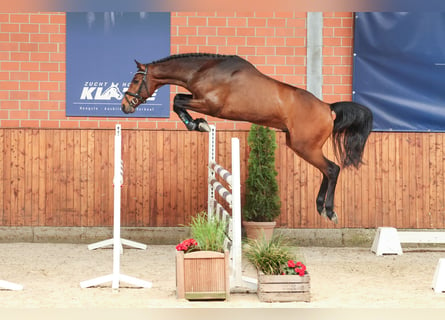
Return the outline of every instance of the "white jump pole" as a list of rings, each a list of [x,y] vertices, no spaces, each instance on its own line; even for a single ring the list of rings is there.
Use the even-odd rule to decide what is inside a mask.
[[[22,285],[13,283],[8,281],[2,280],[0,280],[0,288],[5,290],[9,290],[18,291],[23,290],[23,286]]]
[[[120,258],[122,242],[120,236],[120,229],[121,221],[120,217],[121,195],[121,186],[123,182],[123,166],[121,156],[121,125],[116,125],[115,146],[115,155],[114,159],[115,163],[114,177],[113,181],[114,187],[114,211],[113,234],[112,245],[113,243],[113,272],[112,274],[81,282],[80,287],[85,288],[95,286],[112,281],[112,288],[118,290],[120,281],[139,287],[148,288],[152,288],[152,283],[122,274],[120,272]]]
[[[115,207],[118,200],[120,203],[120,187],[123,182],[123,167],[121,157],[121,125],[116,125],[115,146],[115,161],[117,152],[119,152],[119,162],[115,162],[114,183],[114,193],[115,201],[114,199]],[[126,239],[120,238],[120,229],[118,239],[120,240],[116,243],[115,241],[116,237],[116,230],[114,230],[113,238],[101,241],[88,245],[88,249],[91,250],[107,247],[112,245],[118,245],[122,254],[123,250],[123,245],[139,249],[146,250],[148,245]],[[120,205],[118,210],[114,209],[114,226],[116,226],[116,220],[119,219],[120,224]],[[119,198],[117,201],[116,194],[116,186],[118,186],[119,192]]]

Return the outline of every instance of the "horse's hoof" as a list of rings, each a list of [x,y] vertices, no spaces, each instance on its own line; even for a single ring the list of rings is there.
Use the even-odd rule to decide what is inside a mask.
[[[331,215],[330,220],[335,224],[339,223],[338,222],[338,218],[336,213],[334,212],[332,212],[332,217]]]
[[[207,122],[203,119],[197,119],[196,118],[195,123],[199,123],[198,124],[197,130],[201,132],[210,132],[210,128]]]
[[[327,215],[326,208],[323,208],[321,212],[320,213],[320,214],[322,217],[327,218],[328,216]]]

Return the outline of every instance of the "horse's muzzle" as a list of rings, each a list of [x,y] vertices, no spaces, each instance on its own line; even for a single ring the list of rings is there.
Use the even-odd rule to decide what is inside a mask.
[[[127,114],[132,113],[136,112],[135,111],[135,108],[133,106],[129,105],[122,104],[122,111]]]

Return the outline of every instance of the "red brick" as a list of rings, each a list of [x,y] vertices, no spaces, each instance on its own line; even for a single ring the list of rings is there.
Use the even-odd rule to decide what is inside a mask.
[[[27,91],[10,91],[10,99],[13,100],[27,100],[29,96]]]
[[[255,54],[255,47],[245,47],[243,46],[238,48],[238,54],[242,56],[256,55]]]
[[[352,29],[350,28],[335,28],[334,31],[334,36],[337,37],[351,37],[352,35]]]
[[[188,44],[193,45],[205,45],[207,40],[206,37],[190,36],[188,38]]]
[[[20,28],[20,25],[16,23],[5,23],[0,25],[0,31],[3,32],[7,33],[12,32],[19,32]]]
[[[30,17],[30,22],[33,23],[45,24],[49,23],[49,15],[47,14],[31,14]]]
[[[275,32],[273,28],[264,28],[258,27],[254,30],[256,30],[256,35],[259,36],[271,37],[275,35]]]
[[[28,111],[19,110],[17,111],[10,111],[10,118],[13,119],[28,119]]]
[[[30,19],[30,18],[29,14],[15,13],[10,15],[10,20],[11,22],[20,23],[29,23]]]
[[[247,45],[250,46],[264,46],[265,44],[265,39],[262,37],[247,37]]]
[[[282,75],[287,75],[294,74],[294,70],[293,66],[276,66],[276,73]]]
[[[227,26],[227,18],[224,17],[220,18],[222,17],[213,18],[209,17],[208,20],[208,26]]]
[[[294,49],[291,47],[277,47],[276,50],[276,54],[279,55],[287,55],[287,56],[295,54],[294,53]]]
[[[39,47],[38,44],[34,43],[21,43],[19,44],[20,48],[20,51],[32,52],[33,51],[38,51]]]
[[[21,24],[20,27],[20,32],[27,33],[38,33],[40,28],[38,24]]]
[[[41,120],[41,127],[46,128],[59,128],[60,126],[60,124],[58,120]]]
[[[194,26],[205,26],[207,23],[207,18],[205,17],[189,17],[188,20],[188,25],[189,27]]]
[[[29,34],[21,33],[11,33],[10,36],[11,42],[29,42],[30,36]]]
[[[246,38],[244,37],[230,37],[228,38],[227,39],[227,44],[229,45],[233,45],[242,46],[246,45]]]
[[[8,13],[0,13],[0,22],[2,23],[6,23],[10,22],[10,14]]]
[[[197,33],[197,28],[195,27],[184,27],[179,29],[178,35],[182,36],[191,35],[196,35]]]
[[[49,42],[49,35],[47,34],[31,34],[30,37],[30,41],[33,42],[41,43],[45,42]]]
[[[228,18],[228,26],[241,27],[246,27],[247,25],[247,18],[241,17],[243,18]]]
[[[7,52],[8,51],[18,51],[19,45],[18,43],[12,42],[0,42],[0,50],[3,51]]]
[[[50,62],[48,63],[40,63],[40,70],[43,71],[58,71],[59,69],[59,65],[58,63],[54,63]]]
[[[20,90],[38,90],[39,88],[39,84],[38,82],[30,81],[21,81],[20,84]]]
[[[237,28],[236,31],[237,36],[255,36],[255,28],[249,28],[239,27],[241,28]]]
[[[285,27],[286,25],[286,19],[280,18],[269,18],[268,17],[267,22],[268,27]]]
[[[48,72],[30,72],[30,80],[37,81],[47,81],[49,78],[49,76]],[[38,63],[32,63],[35,64],[38,66]],[[39,68],[35,69],[38,70],[38,69]]]
[[[19,88],[19,82],[17,81],[2,81],[0,84],[0,90],[18,90]]]
[[[20,125],[20,121],[18,120],[1,120],[0,123],[0,127],[7,128],[12,128],[19,127]]]
[[[218,27],[217,30],[217,34],[220,36],[235,36],[236,34],[236,28],[232,27]]]
[[[38,43],[39,52],[57,52],[58,50],[58,45],[53,43],[40,43],[39,45]]]
[[[61,43],[65,43],[66,36],[64,35],[66,34],[62,34],[52,33],[54,34],[50,34],[50,42]]]
[[[217,32],[217,28],[215,27],[209,27],[201,26],[199,27],[198,28],[198,35],[203,36],[216,36]]]
[[[250,27],[265,27],[267,23],[267,20],[264,18],[249,18],[247,24]]]
[[[275,32],[276,36],[281,37],[290,37],[294,36],[295,30],[296,29],[290,28],[275,28]]]
[[[300,37],[291,37],[285,39],[285,45],[284,43],[281,45],[292,46],[297,47],[295,46],[305,47],[306,45],[306,38]]]
[[[23,128],[39,128],[40,126],[40,121],[38,120],[21,120],[20,123],[20,127]]]
[[[286,57],[284,56],[267,56],[266,59],[266,64],[273,65],[285,65],[286,63]]]
[[[208,37],[208,44],[211,45],[216,45],[225,46],[227,42],[225,37]]]
[[[52,14],[50,17],[50,23],[55,24],[66,24],[66,17],[65,13],[60,13],[62,14]]]
[[[80,124],[80,120],[60,120],[60,128],[78,128],[80,127],[79,122]]]
[[[39,83],[40,87],[40,90],[51,91],[55,91],[59,90],[59,86],[57,82],[45,82],[43,81]]]

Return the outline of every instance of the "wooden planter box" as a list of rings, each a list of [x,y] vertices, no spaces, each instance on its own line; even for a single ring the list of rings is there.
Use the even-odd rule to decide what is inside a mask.
[[[309,273],[303,276],[295,275],[266,275],[259,271],[258,276],[258,296],[260,301],[265,302],[310,302],[310,278]]]
[[[178,299],[199,300],[223,300],[228,299],[230,294],[229,271],[229,252],[222,253],[210,251],[199,251],[185,254],[181,251],[176,254],[176,290]]]

